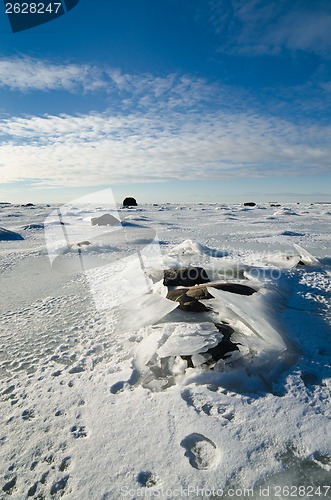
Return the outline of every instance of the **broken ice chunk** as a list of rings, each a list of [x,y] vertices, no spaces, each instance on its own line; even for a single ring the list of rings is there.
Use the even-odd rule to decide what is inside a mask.
[[[300,260],[305,264],[310,265],[315,265],[319,264],[319,261],[311,254],[310,253],[300,246],[296,244],[293,244],[294,247],[298,252],[300,256]]]
[[[222,340],[223,336],[213,323],[206,322],[204,323],[174,323],[171,325],[173,328],[173,332],[162,346],[158,348],[157,353],[161,358],[170,356],[191,355],[198,353],[206,352],[210,348],[214,347]]]
[[[267,291],[265,289],[263,295],[260,291],[251,296],[245,297],[239,296],[232,294],[231,295],[226,292],[208,287],[208,291],[217,299],[230,310],[247,326],[256,333],[256,335],[265,341],[265,347],[273,350],[282,351],[286,350],[286,346],[282,337],[273,326],[275,323],[278,312],[276,309],[276,301],[273,302],[274,309],[271,305],[266,295]]]

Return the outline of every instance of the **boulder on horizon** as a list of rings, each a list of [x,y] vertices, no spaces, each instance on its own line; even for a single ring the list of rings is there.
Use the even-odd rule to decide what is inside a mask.
[[[252,207],[256,206],[256,203],[254,202],[246,202],[245,201],[244,206],[248,206]]]
[[[123,207],[137,206],[137,200],[136,202],[135,198],[131,197],[128,197],[124,199],[123,203]]]

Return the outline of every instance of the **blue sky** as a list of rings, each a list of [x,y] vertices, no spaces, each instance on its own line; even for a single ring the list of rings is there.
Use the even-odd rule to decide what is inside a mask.
[[[111,186],[118,201],[127,195],[136,196],[139,202],[245,201],[249,198],[259,201],[331,201],[331,128],[330,124],[331,66],[331,3],[326,0],[147,0],[94,0],[81,0],[76,7],[58,19],[35,28],[12,34],[4,9],[0,7],[0,201],[62,202]]]

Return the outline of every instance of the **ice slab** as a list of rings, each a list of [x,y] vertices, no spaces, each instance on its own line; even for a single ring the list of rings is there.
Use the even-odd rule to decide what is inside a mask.
[[[301,261],[305,264],[311,265],[315,265],[319,264],[319,260],[317,259],[311,254],[303,248],[300,246],[296,244],[293,244],[294,247],[298,252],[300,256]]]
[[[199,243],[195,243],[188,239],[171,249],[169,253],[170,256],[183,255],[187,256],[200,255],[204,254],[213,257],[219,258],[228,255],[228,252],[210,248]]]
[[[277,309],[272,307],[267,297],[260,291],[251,296],[238,296],[219,290],[208,288],[209,293],[229,309],[245,324],[250,328],[272,349],[276,349],[280,351],[286,350],[286,345],[281,335],[272,325],[276,323]]]
[[[222,340],[223,336],[215,326],[213,323],[206,322],[202,323],[176,323],[168,325],[168,331],[172,329],[172,333],[164,344],[157,350],[157,354],[162,357],[181,355],[192,355],[196,353],[206,352],[210,348],[214,347]]]
[[[121,304],[116,312],[115,318],[117,322],[117,325],[120,330],[137,330],[142,327],[155,324],[172,311],[177,308],[179,304],[163,297],[158,294],[151,293],[138,297],[123,304]]]

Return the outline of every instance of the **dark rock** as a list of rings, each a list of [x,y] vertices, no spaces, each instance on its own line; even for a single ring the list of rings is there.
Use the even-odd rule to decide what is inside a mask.
[[[31,207],[36,206],[32,203],[29,203],[21,205],[23,207]]]
[[[172,300],[176,300],[181,295],[185,294],[189,297],[194,298],[198,300],[205,300],[214,298],[208,291],[208,287],[233,293],[241,295],[249,296],[257,292],[256,290],[249,286],[236,283],[207,283],[204,285],[199,285],[186,288],[177,289],[169,291],[167,297]]]
[[[186,293],[188,289],[186,288],[179,288],[181,289],[177,289],[168,291],[166,298],[170,300],[175,301],[184,295],[186,295]]]
[[[270,207],[281,207],[281,204],[276,204],[272,203],[271,202]]]
[[[181,304],[177,307],[183,311],[192,312],[205,312],[211,310],[202,303],[196,299],[192,297],[188,297],[187,295],[184,295],[180,298],[176,300]]]
[[[213,299],[213,297],[208,291],[206,287],[207,286],[193,286],[195,287],[185,288],[181,288],[172,290],[168,292],[167,297],[171,300],[176,300],[183,295],[185,295],[188,297],[193,298],[197,300],[200,300]]]
[[[90,245],[91,245],[91,242],[90,242],[86,240],[87,241],[78,242],[77,245],[79,247]]]
[[[252,202],[246,202],[245,201],[244,206],[248,206],[252,207],[256,206],[256,203]]]
[[[109,214],[105,214],[101,216],[94,218],[91,219],[91,225],[94,226],[106,226],[110,225],[111,226],[120,225],[120,221],[115,217]]]
[[[220,290],[241,295],[249,296],[255,293],[257,291],[249,286],[235,283],[223,283],[221,284],[216,284],[208,285],[211,287]]]
[[[199,267],[190,267],[186,268],[174,269],[169,269],[164,271],[164,279],[163,284],[166,286],[191,286],[206,283],[208,283],[210,280],[206,272],[203,268]]]
[[[187,289],[183,288],[169,291],[167,295],[167,299],[174,301],[179,302],[178,309],[189,312],[204,312],[210,310],[205,305],[200,302],[195,298],[186,294]]]
[[[123,204],[124,207],[137,206],[137,201],[132,197],[128,197],[124,199]]]
[[[246,285],[234,283],[219,283],[221,284],[213,283],[205,285],[199,286],[194,286],[187,288],[182,288],[168,291],[167,298],[180,303],[179,309],[186,310],[195,311],[195,312],[208,310],[209,309],[198,301],[202,300],[206,300],[215,298],[208,292],[207,287],[213,288],[240,295],[249,296],[257,292],[256,290]],[[197,301],[199,305],[196,304]]]
[[[188,288],[186,292],[186,296],[193,297],[198,300],[202,300],[213,299],[214,297],[208,292],[207,287],[208,286],[202,285],[203,286],[199,285],[200,286],[196,286]]]

